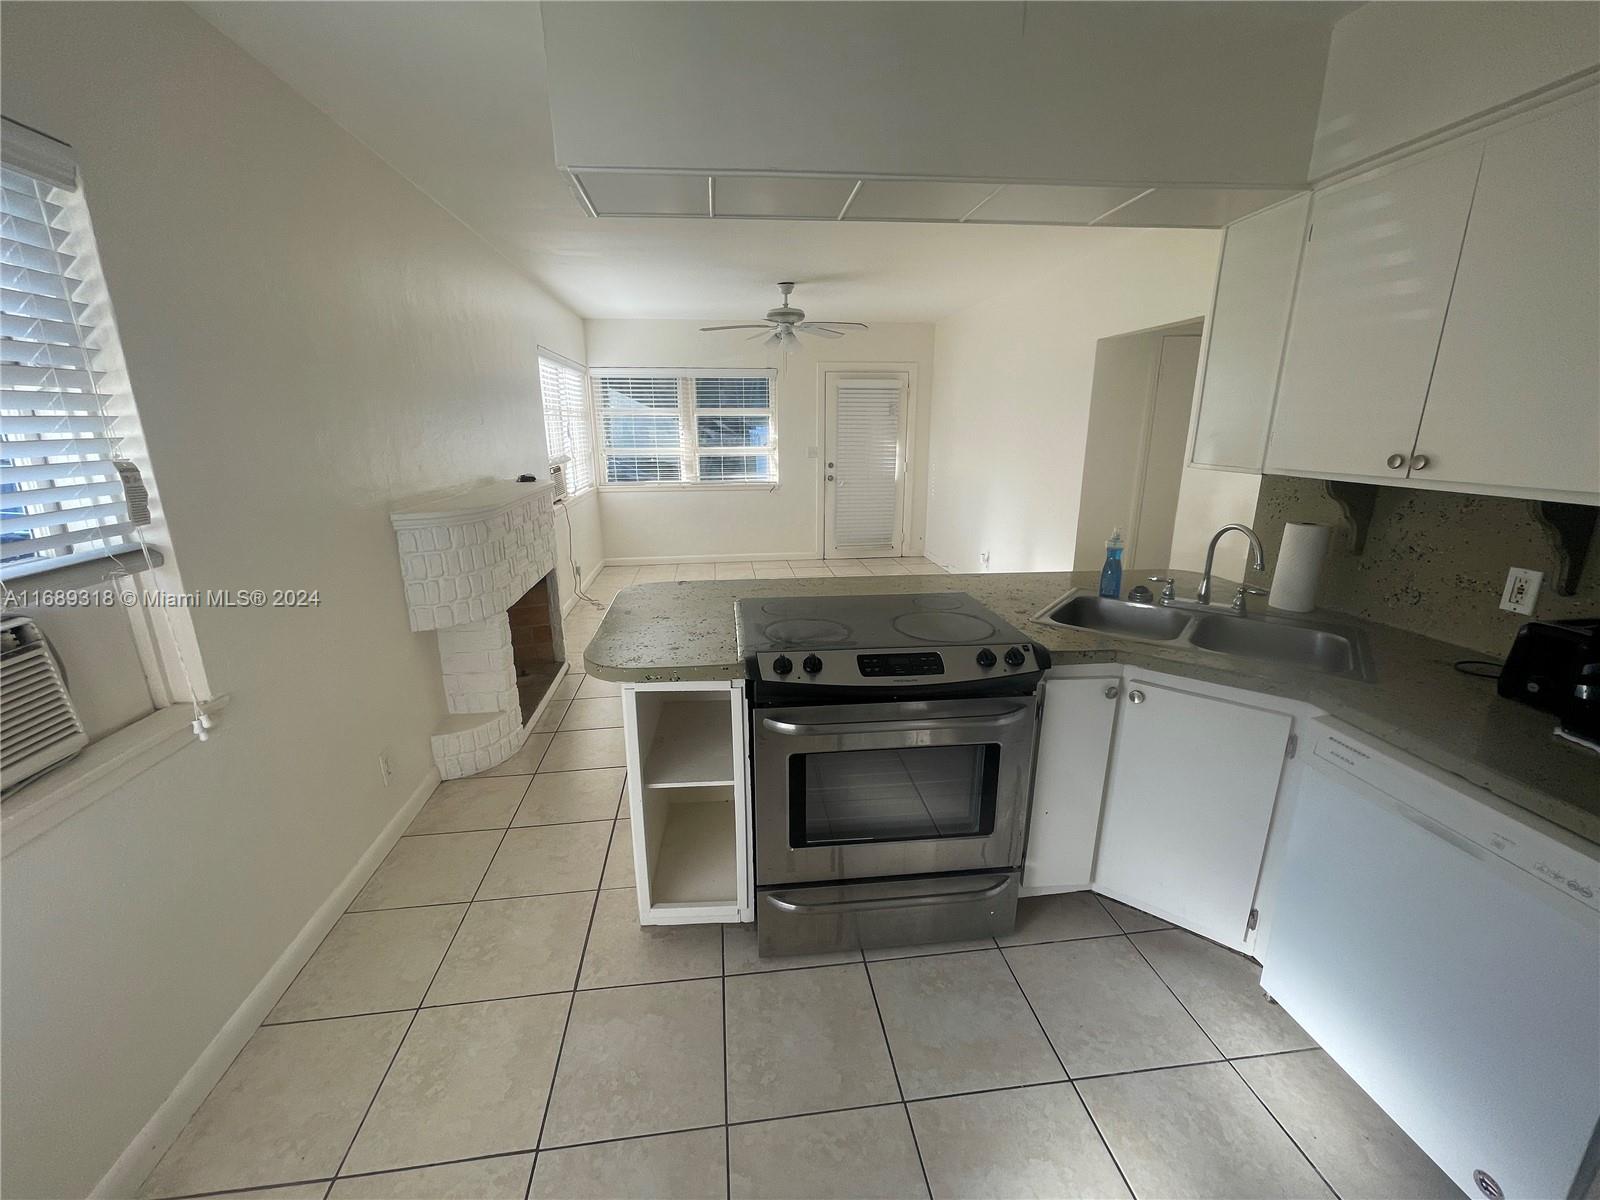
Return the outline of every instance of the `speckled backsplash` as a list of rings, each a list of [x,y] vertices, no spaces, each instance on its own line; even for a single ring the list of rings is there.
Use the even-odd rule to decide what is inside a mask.
[[[1508,568],[1518,565],[1545,573],[1534,617],[1552,619],[1600,615],[1600,546],[1590,553],[1575,596],[1559,596],[1554,591],[1555,551],[1527,501],[1380,486],[1364,552],[1359,557],[1350,553],[1339,506],[1328,496],[1323,481],[1291,477],[1263,476],[1254,523],[1267,551],[1268,576],[1274,567],[1284,525],[1288,521],[1329,523],[1335,527],[1318,592],[1318,605],[1503,657],[1518,627],[1531,618],[1498,609]]]

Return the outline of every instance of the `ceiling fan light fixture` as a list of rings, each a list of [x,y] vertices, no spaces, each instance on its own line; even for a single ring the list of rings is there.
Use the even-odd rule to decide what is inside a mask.
[[[831,338],[843,337],[848,329],[867,329],[868,325],[858,322],[822,322],[806,321],[806,312],[789,304],[789,297],[796,284],[787,281],[778,283],[782,298],[780,306],[767,311],[764,323],[736,324],[701,327],[700,332],[714,332],[738,330],[758,330],[748,339],[753,341],[765,337],[765,345],[778,345],[784,348],[800,345],[799,333]]]

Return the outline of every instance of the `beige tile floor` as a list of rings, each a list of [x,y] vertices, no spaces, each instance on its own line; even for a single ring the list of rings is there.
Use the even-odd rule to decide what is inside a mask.
[[[623,776],[609,737],[620,722],[620,702],[603,683],[572,674],[514,770],[441,785],[151,1174],[141,1196],[422,1197],[683,1197],[1456,1196],[1451,1184],[1260,989],[1256,964],[1128,907],[1087,893],[1024,900],[1012,935],[955,945],[760,960],[749,928],[638,926]],[[578,661],[588,616],[581,605],[567,625]]]

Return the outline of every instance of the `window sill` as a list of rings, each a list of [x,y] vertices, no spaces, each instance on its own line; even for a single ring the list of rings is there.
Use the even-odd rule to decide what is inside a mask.
[[[88,745],[79,755],[38,778],[5,799],[0,814],[0,856],[6,856],[120,788],[153,766],[197,740],[192,728],[193,712],[187,703],[165,707]],[[226,696],[206,702],[206,710],[214,715],[225,705]]]
[[[33,581],[29,587],[48,586],[52,588],[72,590],[80,589],[89,590],[120,577],[135,574],[163,565],[165,559],[158,549],[150,546],[148,561],[143,550],[134,548],[64,563],[56,563],[46,560],[35,563],[26,563],[7,573],[5,582],[9,584],[25,579]]]
[[[659,492],[663,491],[682,492],[737,492],[760,491],[769,492],[778,490],[781,485],[778,481],[757,483],[741,483],[669,482],[629,484],[605,484],[598,486],[601,492]]]

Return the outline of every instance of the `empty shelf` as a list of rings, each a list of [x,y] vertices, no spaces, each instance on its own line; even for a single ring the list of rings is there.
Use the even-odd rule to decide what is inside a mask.
[[[652,788],[672,788],[731,784],[734,779],[729,707],[724,697],[716,702],[670,701],[663,703],[652,743],[644,755],[643,772],[645,786]]]
[[[702,802],[671,804],[651,880],[651,906],[694,904],[737,904],[736,843],[734,812],[731,800],[721,803]]]

